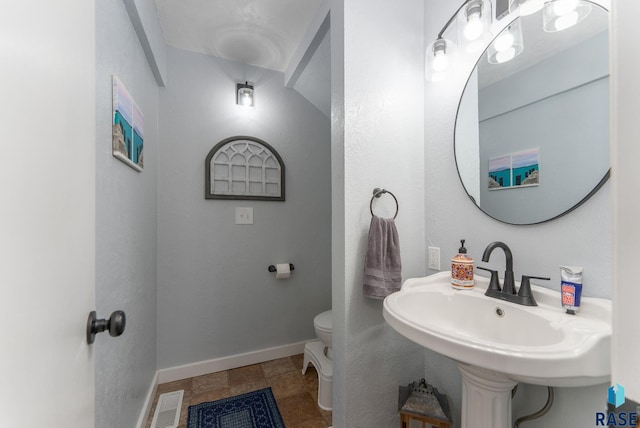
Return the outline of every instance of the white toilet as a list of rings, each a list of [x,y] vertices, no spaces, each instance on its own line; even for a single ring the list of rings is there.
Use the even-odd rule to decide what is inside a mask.
[[[332,359],[333,355],[332,350],[332,311],[328,310],[317,315],[314,319],[314,327],[316,335],[319,340],[308,342],[305,346],[303,366],[302,373],[305,374],[309,363],[313,364],[318,374],[318,406],[324,410],[332,411]]]
[[[331,361],[333,357],[332,346],[332,310],[328,310],[317,315],[314,319],[314,328],[317,338],[324,344],[324,348],[323,352],[326,357]]]

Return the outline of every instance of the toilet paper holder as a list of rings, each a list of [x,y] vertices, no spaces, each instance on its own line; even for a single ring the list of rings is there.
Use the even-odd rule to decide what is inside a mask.
[[[274,265],[269,265],[268,267],[268,271],[271,272],[276,272],[276,266]],[[293,271],[294,269],[294,265],[290,263],[289,266],[290,266],[290,270]]]

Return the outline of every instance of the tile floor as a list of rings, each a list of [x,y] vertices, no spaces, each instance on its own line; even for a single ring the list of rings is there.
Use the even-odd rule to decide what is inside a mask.
[[[184,389],[184,396],[180,420],[179,428],[186,428],[189,406],[203,402],[212,401],[264,388],[271,387],[286,428],[328,428],[331,424],[331,412],[321,410],[317,405],[318,380],[316,371],[311,364],[303,376],[301,372],[303,361],[303,354],[293,356],[221,372],[214,373],[159,385],[153,402],[149,420],[146,427],[150,427],[158,396],[163,393],[177,390]]]

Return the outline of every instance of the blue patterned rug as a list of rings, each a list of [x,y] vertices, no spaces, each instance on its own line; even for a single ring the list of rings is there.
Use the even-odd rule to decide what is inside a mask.
[[[270,387],[267,388],[232,397],[210,402],[202,403],[189,407],[187,428],[285,428]]]

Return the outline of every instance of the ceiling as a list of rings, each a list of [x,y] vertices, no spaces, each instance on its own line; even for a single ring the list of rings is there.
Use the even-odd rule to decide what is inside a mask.
[[[179,48],[210,55],[255,66],[284,72],[320,5],[323,0],[154,0],[166,44]]]

